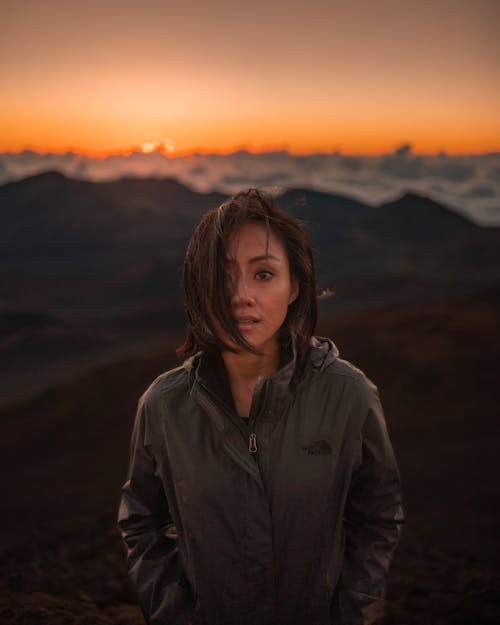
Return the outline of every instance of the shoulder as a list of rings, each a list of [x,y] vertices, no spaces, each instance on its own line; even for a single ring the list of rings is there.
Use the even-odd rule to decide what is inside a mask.
[[[352,385],[361,391],[366,392],[377,389],[375,385],[365,373],[359,368],[349,361],[344,359],[338,358],[325,369],[325,374],[330,375],[339,376],[351,380]]]
[[[146,412],[160,408],[167,403],[178,400],[184,395],[189,394],[189,366],[183,365],[167,371],[155,378],[139,399],[139,407],[144,409]]]

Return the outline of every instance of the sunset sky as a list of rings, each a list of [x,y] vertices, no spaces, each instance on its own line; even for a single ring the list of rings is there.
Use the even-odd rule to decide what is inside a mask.
[[[153,150],[163,143],[166,153],[226,152],[243,147],[252,151],[286,149],[296,153],[333,152],[373,154],[390,151],[402,143],[410,143],[416,152],[476,153],[500,150],[500,2],[493,0],[284,0],[241,2],[225,0],[141,0],[19,0],[0,4],[1,97],[0,102],[0,151],[76,151],[97,155],[134,149]]]

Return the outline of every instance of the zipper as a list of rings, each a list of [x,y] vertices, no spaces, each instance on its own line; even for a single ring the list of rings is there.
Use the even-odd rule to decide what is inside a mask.
[[[257,438],[255,433],[251,433],[249,437],[249,452],[252,453],[256,453],[257,451]]]
[[[254,454],[258,452],[257,443],[257,436],[255,432],[252,432],[249,436],[249,442],[248,449],[250,453]],[[209,406],[214,404],[213,403],[210,392],[204,385],[200,384],[198,385],[203,389],[204,393],[200,395],[200,397],[207,408],[207,401]],[[243,432],[242,426],[239,418],[236,422],[238,428],[241,432],[246,434],[248,432]],[[253,416],[253,423],[250,423],[250,417],[248,420],[250,427],[254,427],[256,415],[250,415],[251,418]],[[219,423],[220,423],[219,430],[222,431],[224,427],[219,415],[217,415]],[[267,388],[267,380],[265,380],[261,387]],[[231,419],[231,421],[235,422],[231,417],[231,415],[227,414]]]
[[[267,393],[267,389],[269,380],[265,378],[260,378],[257,383],[254,389],[252,399],[251,407],[249,416],[248,421],[250,428],[255,428],[255,423],[258,417],[258,407],[256,404],[256,400],[260,395],[261,401],[260,400],[261,407],[265,402],[265,397]]]
[[[219,411],[224,407],[219,408],[215,405],[210,393],[203,384],[198,384],[198,391],[196,395],[198,401],[216,421],[218,430],[222,433],[224,429],[224,424],[223,419]],[[256,463],[250,460],[248,454],[242,455],[234,443],[225,436],[223,444],[230,456],[239,463],[244,465],[247,471],[253,475],[256,480],[260,483],[260,474]],[[240,419],[236,420],[224,410],[231,422],[235,423],[238,429],[245,440],[248,435],[248,429],[241,424]],[[256,434],[252,433],[249,437],[249,444],[248,448],[251,453],[256,453],[257,449],[256,440]]]

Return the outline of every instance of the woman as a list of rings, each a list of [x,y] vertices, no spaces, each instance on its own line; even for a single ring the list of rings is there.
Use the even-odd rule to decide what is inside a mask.
[[[330,339],[312,337],[316,321],[316,290],[311,249],[303,224],[276,209],[271,199],[254,190],[239,194],[203,218],[190,241],[184,265],[184,281],[187,336],[180,352],[191,357],[180,367],[159,376],[141,398],[133,432],[128,480],[123,487],[118,521],[128,549],[128,567],[146,622],[158,625],[361,625],[365,607],[383,595],[386,575],[402,521],[399,476],[376,389],[356,367],[338,357],[338,351]]]

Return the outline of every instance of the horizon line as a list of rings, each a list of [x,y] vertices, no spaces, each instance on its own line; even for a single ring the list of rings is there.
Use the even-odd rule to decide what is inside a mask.
[[[491,150],[465,151],[450,151],[443,149],[432,151],[423,151],[415,150],[410,142],[402,142],[390,150],[373,151],[369,150],[363,152],[338,149],[302,151],[280,146],[258,149],[247,146],[237,146],[226,150],[198,147],[193,149],[174,151],[166,150],[160,146],[152,150],[145,150],[138,145],[120,149],[95,151],[69,147],[65,149],[43,149],[28,147],[21,148],[17,150],[0,150],[0,155],[18,155],[31,153],[43,156],[50,155],[61,156],[70,155],[81,156],[93,159],[104,159],[118,156],[129,157],[133,155],[147,156],[157,154],[169,159],[182,158],[192,156],[233,156],[241,153],[255,155],[275,154],[282,153],[297,157],[304,156],[324,155],[328,156],[337,155],[357,157],[374,157],[392,155],[398,152],[415,156],[436,156],[443,155],[457,157],[493,155],[500,153],[500,147]]]

